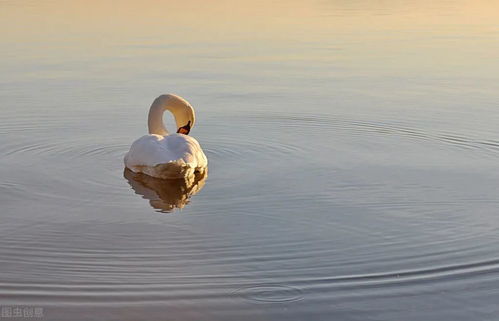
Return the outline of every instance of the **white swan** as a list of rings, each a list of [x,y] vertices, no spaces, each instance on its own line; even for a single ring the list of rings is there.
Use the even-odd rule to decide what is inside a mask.
[[[178,178],[191,176],[195,173],[204,173],[207,167],[207,159],[197,140],[187,135],[195,123],[195,115],[194,110],[190,104],[184,99],[178,96],[172,94],[168,94],[157,97],[150,108],[148,118],[148,126],[149,134],[142,137],[133,142],[128,153],[125,156],[124,161],[127,168],[136,173],[142,173],[153,177],[162,178]],[[164,125],[162,118],[165,110],[169,110],[174,116],[178,129],[176,134],[169,134]]]

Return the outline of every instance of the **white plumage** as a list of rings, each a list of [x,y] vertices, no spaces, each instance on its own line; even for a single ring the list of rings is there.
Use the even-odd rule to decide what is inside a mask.
[[[125,166],[129,169],[136,173],[143,173],[150,176],[160,178],[174,178],[187,177],[199,172],[203,174],[207,167],[207,159],[199,144],[196,139],[187,135],[195,122],[195,117],[194,110],[187,101],[180,97],[175,95],[170,94],[158,97],[153,103],[150,109],[148,118],[149,135],[145,135],[138,139],[131,145],[130,150],[125,156]],[[162,117],[165,110],[169,110],[174,115],[179,133],[173,134],[169,134],[163,124]]]

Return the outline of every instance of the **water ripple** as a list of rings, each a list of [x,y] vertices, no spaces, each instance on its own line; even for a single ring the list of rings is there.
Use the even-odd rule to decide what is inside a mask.
[[[360,121],[360,120],[344,118],[335,118],[330,115],[313,115],[315,116],[297,114],[293,115],[272,114],[264,117],[256,115],[251,116],[258,124],[262,124],[276,126],[286,129],[293,129],[305,133],[320,127],[320,132],[326,132],[333,135],[336,130],[348,131],[352,135],[357,135],[366,133],[370,133],[382,135],[393,135],[449,145],[454,147],[484,152],[491,156],[498,157],[499,147],[499,140],[482,137],[471,137],[457,133],[451,133],[443,131],[431,131],[413,127],[406,127],[385,122]]]
[[[240,296],[248,300],[260,302],[265,303],[278,303],[291,302],[298,301],[303,299],[303,294],[301,290],[297,288],[289,286],[276,284],[262,284],[258,285],[254,285],[243,287],[232,293],[236,295]]]

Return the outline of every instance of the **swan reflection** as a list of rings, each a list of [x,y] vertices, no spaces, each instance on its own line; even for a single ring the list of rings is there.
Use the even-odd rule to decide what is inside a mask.
[[[148,199],[151,206],[161,212],[171,212],[178,207],[180,209],[189,203],[191,197],[200,191],[203,187],[207,178],[207,170],[203,172],[189,177],[176,179],[162,179],[156,178],[140,173],[135,173],[128,169],[125,169],[124,176],[136,194],[141,195],[144,199]]]

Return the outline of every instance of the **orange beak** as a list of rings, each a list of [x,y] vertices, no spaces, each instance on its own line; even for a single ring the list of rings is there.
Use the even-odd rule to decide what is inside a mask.
[[[190,127],[191,121],[188,121],[188,123],[186,125],[179,128],[178,127],[177,133],[182,133],[180,134],[188,135],[189,131],[190,133],[191,125]]]
[[[177,133],[179,133],[187,135],[189,132],[190,131],[185,128],[182,127],[178,129]]]

